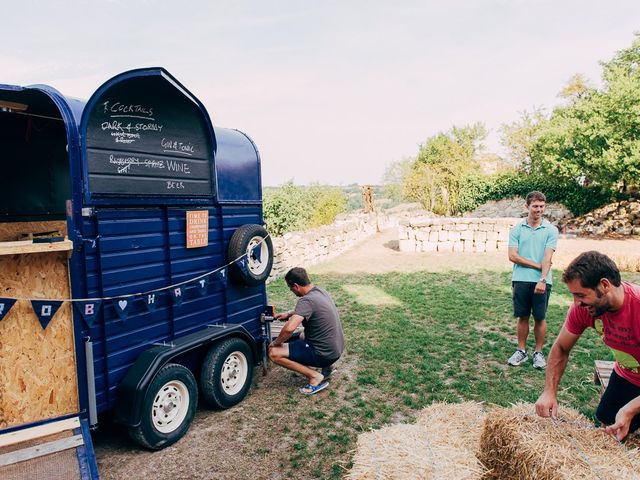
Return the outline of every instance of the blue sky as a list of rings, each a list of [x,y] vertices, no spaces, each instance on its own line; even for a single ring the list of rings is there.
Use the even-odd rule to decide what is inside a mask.
[[[634,32],[640,31],[640,2],[636,0],[567,0],[338,1],[265,1],[154,1],[150,0],[44,1],[23,0],[3,6],[0,36],[0,83],[19,84],[48,83],[70,96],[86,98],[107,79],[125,70],[147,66],[164,66],[205,104],[215,125],[240,129],[254,138],[262,157],[263,183],[277,185],[291,179],[300,184],[315,182],[335,184],[378,183],[390,162],[416,154],[419,144],[439,132],[481,120],[489,128],[488,151],[499,150],[499,125],[515,120],[522,111],[538,106],[552,107],[560,102],[556,95],[573,74],[582,73],[596,86],[600,76],[599,60],[609,60],[618,50],[631,46]]]

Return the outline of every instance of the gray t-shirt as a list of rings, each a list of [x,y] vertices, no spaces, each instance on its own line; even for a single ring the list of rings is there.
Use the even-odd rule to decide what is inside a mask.
[[[337,360],[341,355],[344,349],[344,336],[337,309],[330,295],[322,288],[314,286],[309,292],[298,300],[294,313],[304,317],[303,323],[305,339],[312,344],[317,355],[328,360]]]

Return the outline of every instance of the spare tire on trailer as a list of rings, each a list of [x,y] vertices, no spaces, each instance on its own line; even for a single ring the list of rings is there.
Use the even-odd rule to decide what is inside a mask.
[[[229,268],[230,277],[237,282],[250,286],[256,286],[265,282],[269,276],[273,263],[273,245],[270,236],[264,227],[254,224],[246,224],[238,228],[231,237],[228,249],[228,261],[232,263]],[[244,264],[247,268],[242,268],[239,261],[233,260],[245,259]]]

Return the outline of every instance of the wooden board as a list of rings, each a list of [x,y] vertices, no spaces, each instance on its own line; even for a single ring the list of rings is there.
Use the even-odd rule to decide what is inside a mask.
[[[34,243],[30,240],[22,241],[0,242],[0,255],[7,255],[45,252],[60,251],[71,251],[73,248],[73,244],[71,241],[67,240],[49,243]]]
[[[62,305],[44,331],[41,326],[28,300],[18,300],[10,311],[0,322],[0,428],[24,424],[76,412],[78,408],[77,382],[71,304],[67,302]],[[37,299],[64,299],[70,296],[67,251],[57,252],[17,254],[0,256],[0,287],[3,297]],[[15,231],[16,224],[0,224],[0,230],[6,238],[8,229]]]
[[[607,386],[615,363],[614,361],[609,361],[595,360],[595,366],[594,383],[601,385],[601,393],[603,393]]]

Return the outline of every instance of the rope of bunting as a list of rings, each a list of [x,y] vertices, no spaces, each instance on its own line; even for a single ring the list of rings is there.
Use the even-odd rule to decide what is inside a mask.
[[[83,298],[69,298],[57,299],[37,298],[9,297],[3,297],[11,300],[22,301],[27,301],[34,300],[41,301],[64,302],[84,302],[123,299],[138,296],[147,295],[152,293],[170,290],[177,287],[191,283],[219,272],[239,261],[244,257],[248,257],[251,252],[247,252],[230,262],[220,267],[185,281],[168,286],[143,292],[107,297]],[[271,235],[267,233],[268,234],[252,247],[252,250],[261,245]]]

